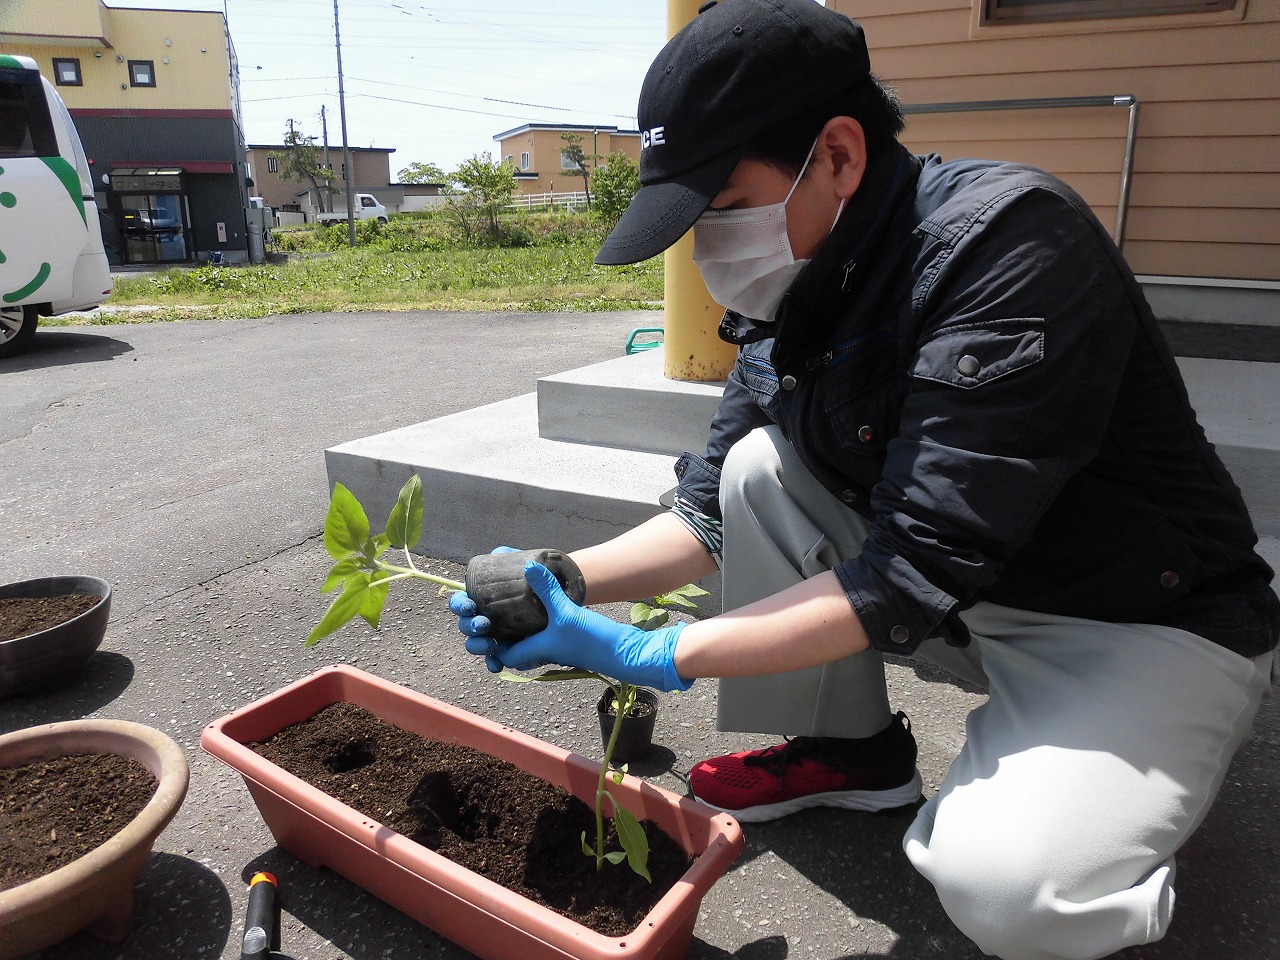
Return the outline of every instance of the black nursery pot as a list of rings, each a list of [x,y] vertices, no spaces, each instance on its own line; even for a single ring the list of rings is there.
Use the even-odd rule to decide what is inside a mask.
[[[640,687],[637,691],[636,701],[631,714],[624,719],[611,760],[615,766],[641,759],[651,752],[659,702],[655,691]],[[616,720],[612,707],[614,696],[612,689],[606,686],[597,704],[597,710],[603,747],[607,748]]]

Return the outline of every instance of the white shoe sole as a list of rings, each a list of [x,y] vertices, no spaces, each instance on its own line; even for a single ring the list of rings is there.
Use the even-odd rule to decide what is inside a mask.
[[[876,811],[900,807],[915,803],[921,797],[922,783],[920,772],[916,770],[911,780],[899,787],[877,791],[837,791],[807,795],[773,804],[765,804],[737,810],[717,806],[694,796],[700,802],[713,809],[730,814],[740,822],[764,822],[774,820],[809,808],[826,807],[860,811]]]

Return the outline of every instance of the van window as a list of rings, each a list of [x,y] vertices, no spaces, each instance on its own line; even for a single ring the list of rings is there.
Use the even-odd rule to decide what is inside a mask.
[[[38,74],[33,71],[0,68],[0,158],[58,156],[56,137]]]

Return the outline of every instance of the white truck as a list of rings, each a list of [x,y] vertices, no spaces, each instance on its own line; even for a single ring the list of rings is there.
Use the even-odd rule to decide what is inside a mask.
[[[377,220],[384,225],[389,221],[385,206],[379,202],[374,195],[367,193],[356,193],[353,206],[355,220]],[[322,212],[315,215],[315,221],[319,224],[328,225],[336,223],[344,223],[348,220],[345,197],[334,199],[334,212]]]
[[[98,307],[111,293],[110,270],[103,245],[90,168],[72,119],[54,87],[41,76],[33,58],[0,54],[0,359],[16,354],[29,346],[41,317]]]

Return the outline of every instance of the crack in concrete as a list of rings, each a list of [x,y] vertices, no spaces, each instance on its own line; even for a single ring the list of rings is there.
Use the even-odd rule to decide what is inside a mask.
[[[248,560],[196,583],[180,588],[162,596],[145,601],[128,617],[120,621],[123,625],[131,623],[155,607],[196,591],[227,577],[259,564],[269,562],[289,552],[318,540],[323,540],[323,532],[309,536],[300,541],[285,546],[271,553]]]

